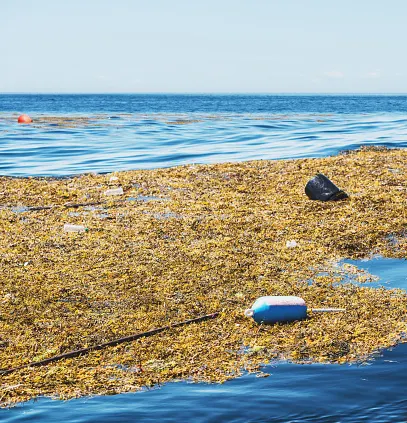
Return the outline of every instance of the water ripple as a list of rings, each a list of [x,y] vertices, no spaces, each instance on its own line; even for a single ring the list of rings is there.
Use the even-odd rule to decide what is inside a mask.
[[[176,421],[201,423],[214,422],[256,423],[275,422],[339,422],[343,423],[366,422],[374,423],[407,421],[407,401],[405,397],[405,382],[407,363],[407,345],[403,344],[363,365],[326,365],[322,364],[298,365],[282,362],[263,367],[263,371],[272,374],[267,378],[257,378],[253,375],[246,375],[222,385],[214,384],[169,383],[158,389],[106,397],[100,396],[70,400],[65,402],[42,399],[22,404],[13,409],[0,411],[0,415],[5,423],[20,422],[53,422],[58,421],[91,423],[95,422],[172,422]]]
[[[363,145],[384,145],[390,147],[407,147],[407,119],[400,118],[400,114],[382,114],[378,115],[360,114],[333,114],[326,116],[311,114],[270,115],[241,114],[163,113],[124,114],[114,117],[98,114],[89,114],[86,121],[74,121],[73,127],[55,127],[55,121],[46,122],[46,118],[42,117],[41,123],[35,123],[36,115],[32,126],[18,125],[12,115],[0,112],[0,168],[3,175],[23,176],[34,175],[58,176],[88,172],[107,172],[139,168],[145,169],[193,163],[209,163],[263,159],[278,159],[308,157],[317,157],[336,154],[342,150],[357,148]],[[74,119],[82,116],[66,115]]]

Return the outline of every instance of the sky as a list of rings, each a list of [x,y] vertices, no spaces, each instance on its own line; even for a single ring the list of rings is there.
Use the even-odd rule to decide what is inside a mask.
[[[407,31],[407,0],[155,0],[0,0],[0,92],[57,93],[364,93],[407,93],[407,57],[406,53]]]

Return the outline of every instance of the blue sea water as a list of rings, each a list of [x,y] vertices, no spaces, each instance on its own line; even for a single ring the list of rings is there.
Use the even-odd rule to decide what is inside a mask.
[[[87,172],[108,172],[119,170],[165,167],[181,164],[323,156],[335,154],[342,150],[356,148],[363,145],[407,146],[407,96],[336,96],[160,95],[0,95],[0,174],[17,176],[38,175],[63,175]],[[89,118],[86,122],[78,120],[71,124],[60,125],[47,116]],[[19,125],[16,121],[20,113],[29,113],[34,120],[33,125]]]
[[[13,176],[48,175],[60,176],[89,172],[109,172],[119,170],[164,167],[190,163],[208,163],[257,159],[272,159],[327,156],[363,145],[407,146],[407,96],[378,96],[210,95],[10,95],[0,95],[0,174]],[[265,379],[248,374],[222,385],[179,383],[170,383],[153,390],[105,397],[82,398],[64,402],[41,398],[0,412],[0,422],[21,422],[205,422],[407,422],[407,343],[378,353],[363,365],[298,365],[285,362],[270,363],[262,370],[271,375]],[[370,262],[347,262],[369,270],[390,286],[406,289],[407,261],[376,258]],[[15,118],[22,113],[29,113],[35,121],[30,125],[18,125]],[[74,124],[63,124],[47,117],[75,117]],[[88,117],[87,122],[77,118]]]

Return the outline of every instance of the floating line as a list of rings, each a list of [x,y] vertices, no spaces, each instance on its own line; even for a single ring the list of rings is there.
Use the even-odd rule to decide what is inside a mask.
[[[108,342],[77,350],[68,352],[63,354],[39,361],[33,362],[17,367],[4,370],[0,370],[0,376],[4,376],[16,371],[27,368],[41,366],[64,359],[73,358],[86,354],[90,352],[100,350],[110,346],[115,346],[126,342],[130,342],[142,338],[151,336],[170,329],[204,321],[213,319],[219,316],[220,312],[216,312],[211,314],[210,314],[187,320],[181,322],[158,328],[148,331],[116,339]]]

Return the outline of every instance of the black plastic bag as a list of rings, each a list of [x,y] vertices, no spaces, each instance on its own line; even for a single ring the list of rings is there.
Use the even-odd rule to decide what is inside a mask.
[[[333,182],[328,179],[325,175],[319,173],[309,180],[305,187],[305,192],[308,197],[312,200],[327,201],[335,201],[345,199],[349,197],[344,191],[339,189]]]

